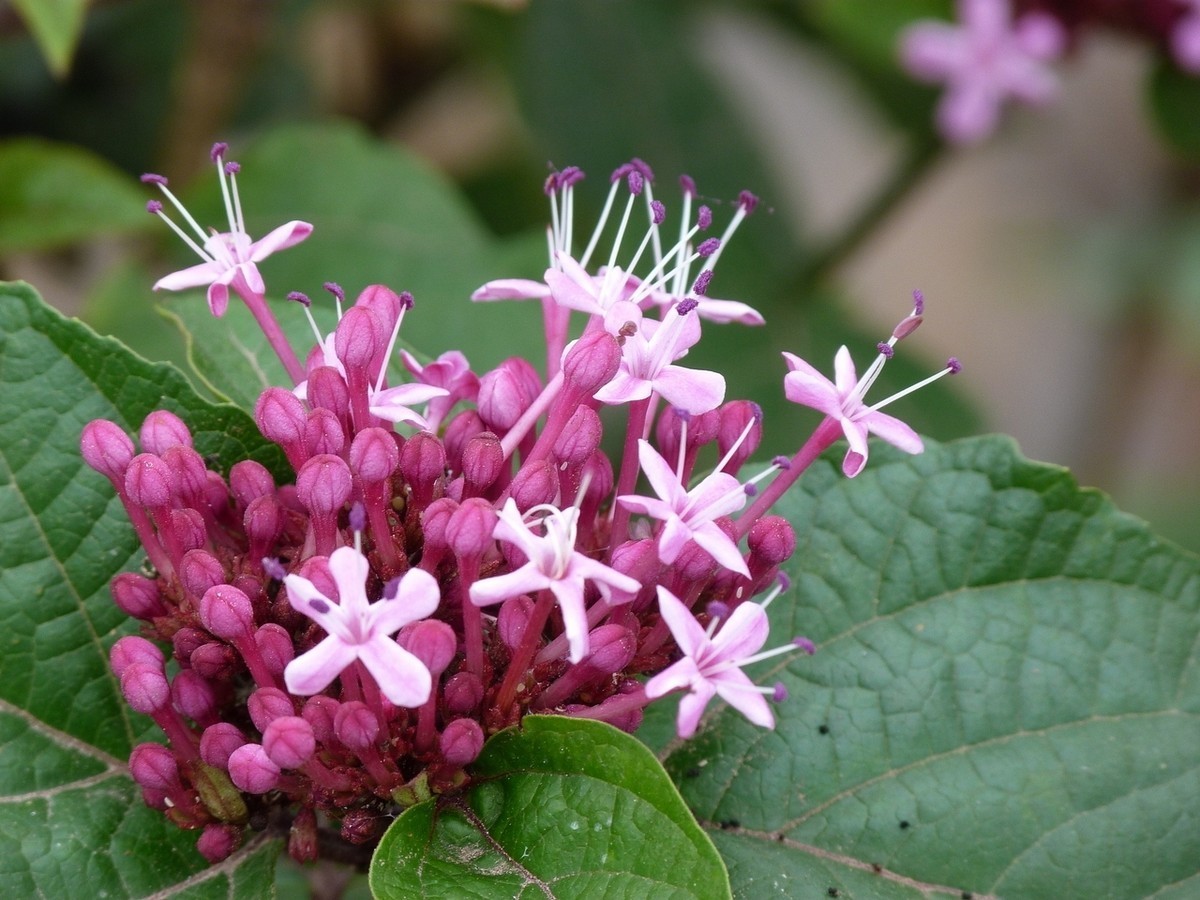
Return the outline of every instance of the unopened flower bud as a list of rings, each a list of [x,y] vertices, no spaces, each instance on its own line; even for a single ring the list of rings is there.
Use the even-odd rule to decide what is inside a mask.
[[[322,365],[310,371],[306,385],[306,392],[309,403],[315,408],[327,409],[338,417],[340,421],[349,418],[350,401],[348,387],[342,374],[335,367]]]
[[[599,416],[593,408],[586,406],[579,406],[574,412],[563,430],[556,439],[553,450],[554,456],[559,460],[573,466],[582,465],[599,446],[603,430]]]
[[[364,750],[372,746],[378,738],[380,730],[380,723],[374,712],[365,704],[359,701],[350,701],[342,704],[335,716],[334,727],[338,740],[352,750]]]
[[[81,432],[80,445],[81,455],[90,467],[118,484],[123,484],[126,471],[135,454],[134,444],[127,434],[115,423],[104,419],[95,419],[86,424]]]
[[[261,464],[252,460],[243,460],[233,465],[229,473],[229,483],[230,489],[238,503],[244,507],[257,497],[275,493],[275,482],[269,471]]]
[[[354,367],[366,376],[377,350],[378,336],[382,329],[382,324],[374,313],[365,307],[355,306],[345,312],[338,324],[335,333],[335,350],[338,358],[348,370]]]
[[[446,538],[451,549],[460,557],[479,557],[492,546],[492,535],[499,517],[492,504],[480,498],[471,498],[464,501],[450,518],[446,528]]]
[[[471,494],[482,493],[493,484],[503,471],[505,464],[504,453],[498,436],[494,432],[486,431],[469,438],[462,451],[461,470]]]
[[[311,515],[328,515],[340,509],[349,500],[353,486],[350,469],[341,458],[330,454],[322,454],[311,457],[301,468],[297,478],[297,497]]]
[[[345,435],[338,417],[332,412],[323,408],[316,408],[309,413],[305,428],[305,444],[310,454],[340,454],[345,444]]]
[[[192,447],[181,445],[172,445],[160,454],[162,461],[166,464],[171,475],[176,494],[184,504],[191,506],[198,506],[207,502],[208,478],[209,473],[202,457]]]
[[[474,711],[482,700],[484,691],[483,686],[478,676],[469,672],[463,671],[455,674],[448,679],[443,690],[447,710],[452,713],[463,715]]]
[[[242,838],[242,829],[238,826],[227,824],[211,823],[206,825],[196,844],[198,852],[211,864],[216,864],[226,859],[240,847]]]
[[[351,809],[342,819],[340,837],[351,844],[364,844],[374,840],[380,832],[384,819],[364,809]]]
[[[559,496],[559,482],[556,467],[544,460],[523,467],[513,480],[509,494],[514,500],[521,511],[526,511],[535,506],[543,504],[553,504]]]
[[[191,668],[201,677],[215,681],[225,681],[231,677],[237,665],[238,655],[229,644],[218,641],[209,641],[194,648],[188,657]]]
[[[742,465],[757,449],[762,439],[762,411],[758,404],[744,400],[728,402],[720,408],[719,425],[717,436],[718,451],[723,458],[736,443],[737,447],[722,470],[731,474],[736,474]]]
[[[218,722],[206,728],[201,736],[199,752],[204,762],[213,767],[227,771],[229,758],[235,750],[247,743],[245,736],[235,725],[225,722]]]
[[[327,743],[336,738],[334,723],[341,704],[334,698],[323,695],[314,695],[306,701],[302,711],[302,717],[312,728],[316,740],[323,744]]]
[[[243,525],[245,532],[251,543],[250,559],[257,558],[268,552],[282,532],[285,524],[285,512],[273,495],[265,495],[256,498],[247,506],[243,518]]]
[[[446,426],[443,436],[443,443],[446,451],[448,466],[454,471],[461,471],[462,465],[462,458],[466,443],[473,436],[485,432],[487,428],[478,414],[473,408],[461,412],[452,418]]]
[[[165,792],[173,792],[181,787],[179,768],[175,755],[164,745],[155,743],[138,744],[132,751],[129,760],[130,775],[140,786]]]
[[[748,535],[748,543],[752,563],[756,562],[760,565],[772,566],[781,564],[790,558],[796,547],[796,537],[794,529],[788,521],[780,516],[771,515],[759,519],[751,528]]]
[[[426,549],[440,549],[449,547],[447,531],[450,520],[458,508],[459,504],[450,498],[439,498],[427,506],[422,515],[422,523]]]
[[[193,508],[170,510],[170,524],[181,551],[185,553],[202,547],[207,541],[207,534],[205,522],[200,513]]]
[[[527,361],[514,357],[506,360],[481,378],[477,404],[479,416],[490,429],[500,434],[507,432],[540,393],[541,385],[536,373]]]
[[[281,770],[268,756],[261,744],[247,743],[233,751],[228,760],[228,770],[230,778],[240,790],[254,794],[264,794],[271,790],[278,784]]]
[[[291,392],[279,387],[270,387],[263,392],[256,403],[254,417],[260,431],[265,438],[278,444],[286,449],[299,446],[303,441],[307,416],[302,402]]]
[[[125,474],[125,491],[133,502],[149,508],[162,507],[169,504],[172,494],[172,477],[169,469],[159,456],[148,453],[142,453],[133,458]]]
[[[514,650],[523,643],[534,608],[535,604],[530,598],[524,595],[519,595],[501,603],[497,618],[497,631],[501,639],[506,646]]]
[[[581,664],[601,673],[608,675],[621,671],[632,661],[637,649],[637,638],[630,630],[619,625],[605,624],[591,631],[588,640],[588,654]]]
[[[365,483],[372,484],[383,482],[390,478],[399,466],[400,452],[391,433],[379,427],[369,427],[360,431],[355,437],[351,445],[348,457],[353,472]]]
[[[247,707],[252,721],[259,732],[263,733],[271,722],[280,717],[295,715],[295,708],[289,696],[278,688],[267,687],[258,689],[251,693],[247,701]]]
[[[459,718],[447,724],[439,740],[439,749],[444,760],[449,766],[465,766],[475,761],[482,749],[484,736],[481,726],[473,719]]]
[[[172,636],[173,657],[182,665],[187,663],[195,650],[209,641],[211,637],[204,630],[187,626],[178,629]]]
[[[314,556],[304,561],[295,573],[310,581],[321,595],[335,601],[340,601],[340,594],[329,566],[328,557]]]
[[[198,723],[206,723],[214,717],[218,702],[216,693],[210,683],[193,669],[186,669],[179,672],[171,682],[171,693],[175,708],[189,718]]]
[[[122,693],[129,705],[138,712],[149,715],[164,709],[170,701],[170,689],[162,667],[144,662],[127,665],[120,678],[120,685]]]
[[[109,586],[115,603],[123,612],[132,617],[147,620],[167,614],[167,609],[162,599],[156,582],[139,574],[126,572],[116,575]]]
[[[149,414],[143,422],[139,432],[139,438],[142,449],[147,452],[162,455],[169,448],[180,445],[189,448],[193,446],[192,436],[186,424],[176,415],[166,410],[155,410]]]
[[[292,823],[288,836],[288,853],[291,859],[299,863],[307,863],[315,861],[318,857],[319,848],[318,843],[318,829],[315,815],[311,807],[305,807],[299,811]]]
[[[420,509],[426,507],[433,499],[437,480],[444,475],[446,466],[446,453],[441,441],[434,435],[428,432],[420,432],[407,440],[400,452],[399,469],[412,490],[414,501]]]
[[[450,666],[457,650],[457,639],[454,629],[446,623],[435,619],[426,619],[404,626],[397,635],[397,643],[418,658],[429,671],[434,680]]]
[[[645,584],[655,581],[662,565],[659,557],[656,540],[648,538],[640,540],[624,542],[613,551],[610,565],[615,570]]]
[[[268,671],[275,676],[281,676],[285,668],[294,658],[295,648],[291,637],[285,628],[274,622],[262,625],[254,634],[254,641]]]
[[[566,382],[589,397],[613,379],[619,369],[622,356],[622,348],[614,336],[602,329],[589,332],[573,343],[563,356],[562,369]]]
[[[254,616],[252,603],[245,593],[232,585],[222,584],[208,589],[201,598],[199,610],[201,622],[208,631],[221,639],[234,642],[249,638],[254,631]]]
[[[312,756],[316,748],[316,741],[313,729],[306,719],[293,715],[276,718],[268,725],[263,734],[263,748],[270,759],[282,769],[294,769],[303,766]]]
[[[644,716],[644,709],[640,708],[629,709],[614,715],[605,715],[604,709],[607,704],[615,704],[621,700],[620,695],[614,695],[599,704],[596,715],[615,727],[628,733],[633,733],[641,726]]]
[[[225,582],[226,577],[223,566],[215,556],[203,549],[194,549],[185,553],[178,569],[182,586],[192,597],[202,597],[206,591],[215,586]]]
[[[135,663],[142,663],[155,668],[162,667],[165,662],[163,653],[158,647],[149,641],[138,636],[130,635],[118,639],[110,650],[109,657],[111,670],[119,679],[128,666]]]

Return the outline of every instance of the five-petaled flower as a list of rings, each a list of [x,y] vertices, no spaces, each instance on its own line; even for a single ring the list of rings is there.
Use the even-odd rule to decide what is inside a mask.
[[[285,583],[292,606],[322,627],[328,634],[321,642],[286,665],[284,676],[287,689],[295,695],[312,695],[322,691],[357,659],[364,665],[386,698],[397,706],[415,708],[426,702],[433,686],[430,672],[418,658],[400,647],[392,637],[402,626],[429,617],[437,608],[441,595],[435,578],[421,569],[412,568],[400,579],[395,595],[370,604],[365,593],[370,563],[356,548],[342,547],[334,550],[327,562],[338,592],[338,601],[325,596],[309,579],[293,574],[286,575]]]
[[[1030,104],[1045,104],[1056,97],[1059,82],[1046,64],[1061,55],[1065,45],[1065,33],[1058,21],[1045,13],[1031,12],[1013,22],[1010,0],[957,0],[959,25],[933,21],[918,21],[902,33],[899,55],[908,71],[921,80],[946,83],[947,89],[938,106],[937,123],[945,139],[964,144],[982,140],[995,129],[1002,104],[1009,96]]]
[[[585,582],[593,581],[607,603],[630,601],[641,587],[636,580],[575,550],[579,509],[574,506],[561,510],[549,505],[535,506],[522,516],[514,500],[509,498],[500,512],[494,533],[496,539],[513,542],[529,559],[524,565],[506,574],[480,580],[470,587],[470,599],[476,606],[488,606],[516,596],[550,589],[559,605],[568,642],[570,662],[580,662],[588,652],[588,627],[584,597]],[[524,519],[539,515],[544,534],[536,535]]]

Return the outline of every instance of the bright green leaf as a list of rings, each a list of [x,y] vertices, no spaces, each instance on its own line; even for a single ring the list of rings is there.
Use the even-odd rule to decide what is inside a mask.
[[[698,827],[669,780],[647,749],[632,737],[602,723],[577,718],[526,717],[520,730],[507,730],[491,738],[473,769],[477,782],[464,797],[427,801],[403,813],[386,833],[376,852],[371,869],[371,889],[383,900],[413,896],[532,897],[594,897],[717,898],[729,895],[727,876],[711,842]]]
[[[249,456],[279,467],[279,454],[263,441],[244,412],[200,401],[176,369],[148,363],[46,306],[26,284],[0,284],[0,386],[6,401],[0,408],[0,708],[0,888],[0,896],[77,896],[83,884],[90,896],[141,896],[171,887],[185,897],[259,896],[269,888],[276,843],[256,844],[209,871],[195,849],[195,838],[144,806],[124,764],[131,747],[147,734],[147,721],[128,710],[106,662],[109,646],[134,626],[113,604],[106,587],[112,575],[141,561],[134,535],[108,482],[85,466],[78,452],[79,432],[91,418],[108,417],[133,432],[150,410],[164,406],[185,417],[192,426],[197,449],[224,467]]]
[[[102,159],[81,148],[33,138],[19,138],[0,142],[0,253],[22,250],[54,248],[92,237],[130,231],[145,226],[150,220],[144,209],[144,198],[133,181]]]
[[[854,897],[909,897],[911,887],[1025,898],[1144,896],[1197,878],[1200,856],[1200,670],[1194,650],[1200,631],[1200,560],[1161,540],[1094,491],[1080,490],[1065,470],[1021,459],[1008,439],[986,438],[932,446],[915,458],[874,448],[866,471],[853,481],[840,477],[834,459],[818,463],[780,507],[798,530],[792,589],[770,607],[776,639],[808,634],[820,647],[814,657],[795,655],[756,673],[760,682],[784,681],[791,698],[778,708],[778,730],[760,731],[723,708],[695,740],[668,749],[667,768],[679,779],[685,797],[725,852],[738,897],[797,896],[795,884],[844,888]]]
[[[13,6],[26,22],[27,26],[40,47],[51,70],[58,76],[63,76],[68,71],[72,55],[81,35],[88,0],[13,0]]]

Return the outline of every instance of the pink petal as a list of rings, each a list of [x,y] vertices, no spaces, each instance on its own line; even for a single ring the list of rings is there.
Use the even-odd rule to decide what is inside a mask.
[[[943,97],[937,109],[937,121],[943,136],[954,143],[969,144],[981,141],[994,131],[999,119],[1000,100],[991,84],[975,82],[970,84],[953,86]]]
[[[698,527],[694,527],[692,533],[693,540],[724,568],[738,572],[747,578],[751,575],[735,542],[713,522],[707,522]]]
[[[185,290],[197,287],[210,285],[220,274],[225,268],[211,262],[205,262],[169,274],[159,279],[153,286],[153,291],[163,289],[173,291]]]
[[[218,280],[211,283],[207,292],[207,302],[211,312],[214,316],[219,318],[224,315],[228,307],[229,293],[228,288],[226,284]]]
[[[584,584],[582,578],[551,581],[549,587],[555,596],[563,619],[564,631],[568,640],[570,662],[578,663],[586,656],[589,647],[588,636],[588,625],[583,596]]]
[[[708,644],[709,640],[705,632],[689,609],[668,589],[660,585],[657,589],[660,614],[670,630],[675,641],[686,657],[693,658],[698,654],[699,649]]]
[[[670,515],[664,519],[664,525],[657,539],[659,559],[669,565],[675,561],[684,548],[693,539],[693,531],[676,515]]]
[[[306,239],[312,232],[314,226],[305,222],[293,220],[274,229],[262,238],[251,245],[249,256],[250,262],[260,262],[275,252],[295,245]]]
[[[812,408],[829,416],[837,417],[841,415],[842,399],[833,383],[814,369],[807,363],[791,354],[785,353],[785,357],[793,368],[784,378],[785,395],[789,401]]]
[[[421,569],[410,568],[401,579],[397,596],[391,600],[381,599],[372,604],[369,609],[370,629],[372,634],[390,636],[407,624],[427,618],[435,612],[440,602],[440,590],[436,581],[429,573]]]
[[[558,305],[584,312],[598,315],[603,314],[603,310],[593,292],[585,289],[565,274],[554,269],[548,269],[545,274],[546,283],[549,288],[550,294]]]
[[[681,698],[677,719],[677,733],[682,738],[690,738],[695,734],[705,709],[715,692],[715,688],[707,681],[693,682],[690,692]]]
[[[621,404],[644,399],[650,396],[652,389],[651,382],[643,378],[632,375],[623,363],[621,368],[610,382],[595,392],[593,397],[600,402],[612,405]]]
[[[526,279],[517,279],[499,279],[488,282],[473,292],[470,299],[474,301],[485,301],[537,299],[550,296],[551,292],[547,284]]]
[[[842,345],[835,355],[834,367],[835,375],[834,382],[838,393],[843,399],[851,394],[856,387],[858,382],[856,371],[850,352],[846,346]]]
[[[675,510],[671,505],[659,499],[644,497],[640,495],[622,495],[617,498],[618,503],[636,513],[663,520],[675,515]]]
[[[568,577],[578,576],[596,584],[605,600],[612,605],[631,601],[641,588],[641,584],[635,579],[597,561],[576,552],[573,556],[568,569]]]
[[[331,574],[338,588],[341,608],[348,614],[356,617],[364,614],[369,606],[364,585],[369,573],[369,564],[366,557],[351,547],[341,547],[333,551],[329,558],[329,566]]]
[[[769,704],[764,696],[741,670],[735,668],[723,671],[713,676],[711,680],[717,694],[754,724],[766,728],[774,728],[775,720]]]
[[[733,476],[719,470],[707,476],[689,492],[687,505],[681,513],[691,522],[702,520],[710,521],[721,516],[728,515],[743,508],[748,500],[742,484]]]
[[[902,421],[896,418],[880,412],[873,412],[859,418],[858,421],[872,433],[891,444],[908,453],[915,454],[923,452],[923,441],[912,428]]]
[[[735,608],[726,621],[722,623],[712,640],[712,646],[718,658],[725,662],[735,662],[746,658],[758,652],[766,641],[769,631],[769,622],[766,612],[760,604],[746,601]]]
[[[696,297],[698,304],[694,312],[704,319],[717,323],[728,323],[735,322],[746,325],[755,326],[763,325],[765,321],[762,315],[756,310],[744,303],[736,301],[702,297]]]
[[[289,662],[284,671],[285,685],[290,693],[305,696],[315,694],[323,690],[337,678],[357,657],[357,648],[330,634],[310,650]]]
[[[429,670],[414,655],[403,649],[392,639],[380,636],[363,644],[359,649],[359,658],[378,684],[382,693],[396,706],[410,708],[421,706],[428,700],[433,685]]]
[[[522,594],[535,593],[551,586],[553,582],[531,561],[513,572],[480,580],[470,587],[470,601],[477,606],[488,606]]]
[[[672,365],[668,365],[659,372],[653,381],[653,387],[668,403],[693,415],[698,415],[713,410],[723,402],[726,388],[725,378],[718,373],[705,370],[696,370]]]
[[[702,681],[694,661],[689,657],[685,656],[648,680],[645,686],[646,696],[652,700],[679,689],[688,688],[695,682]]]
[[[638,455],[640,466],[655,493],[676,511],[681,511],[689,501],[687,491],[681,484],[675,471],[646,439],[638,439]]]
[[[905,69],[921,81],[941,81],[964,68],[970,61],[969,47],[960,29],[947,23],[930,21],[913,24],[902,33],[900,41],[900,59]]]

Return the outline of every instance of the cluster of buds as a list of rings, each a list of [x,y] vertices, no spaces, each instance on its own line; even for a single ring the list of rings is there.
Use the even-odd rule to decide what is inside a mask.
[[[866,462],[871,432],[914,454],[922,449],[916,433],[863,398],[899,340],[914,332],[923,315],[921,295],[860,380],[845,347],[839,352],[833,382],[790,353],[783,385],[788,398],[825,414],[809,440],[747,479],[741,472],[762,442],[762,412],[750,401],[725,399],[724,377],[677,364],[700,336],[700,319],[761,324],[759,313],[740,303],[707,297],[713,267],[732,232],[757,202],[743,193],[723,237],[698,239],[714,218],[685,177],[679,237],[664,239],[665,206],[652,197],[652,173],[636,159],[615,171],[604,212],[582,255],[572,256],[573,189],[583,174],[570,168],[551,175],[550,266],[541,282],[511,279],[484,284],[473,299],[531,298],[542,301],[548,350],[544,377],[524,359],[510,358],[480,376],[453,350],[426,364],[400,353],[407,381],[388,365],[412,296],[371,285],[351,305],[331,282],[339,320],[327,336],[312,321],[316,342],[299,370],[291,348],[275,347],[297,383],[263,392],[254,419],[295,470],[293,483],[279,484],[262,465],[245,459],[218,473],[194,448],[187,424],[168,411],[153,412],[134,439],[109,420],[89,422],[80,440],[84,460],[110,480],[145,548],[149,567],[114,578],[112,597],[143,629],[112,646],[111,663],[128,703],[160,725],[168,743],[139,745],[129,763],[146,801],[184,828],[202,829],[198,848],[211,861],[228,856],[248,828],[289,828],[289,853],[298,860],[372,843],[398,809],[464,786],[487,737],[532,712],[590,717],[633,732],[650,701],[681,691],[678,734],[692,736],[714,694],[758,724],[770,728],[783,686],[756,686],[741,668],[779,653],[815,650],[803,636],[768,651],[766,605],[788,587],[780,568],[796,549],[793,527],[769,508],[817,456],[844,435],[850,445],[842,469],[853,478]],[[222,312],[231,290],[253,309],[273,345],[280,339],[255,262],[309,234],[310,225],[292,222],[256,243],[246,235],[235,184],[230,191],[230,230],[192,243],[204,262],[158,283],[167,289],[207,284],[214,313]],[[606,263],[589,275],[589,259],[606,229],[618,233]],[[600,445],[604,430],[623,427],[624,450],[614,464]],[[213,149],[223,184],[238,170]],[[569,340],[572,310],[586,314],[579,338]],[[704,453],[719,461],[701,478],[695,474]],[[642,231],[632,255],[620,256],[627,236]],[[306,315],[312,301],[293,293]]]

